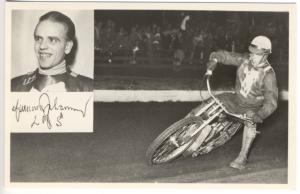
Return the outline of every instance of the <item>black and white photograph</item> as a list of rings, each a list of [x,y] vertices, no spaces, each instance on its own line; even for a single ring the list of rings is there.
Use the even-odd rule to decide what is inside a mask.
[[[16,92],[26,92],[30,91],[49,92],[78,92],[93,91],[93,72],[94,68],[92,50],[93,43],[88,39],[93,37],[91,33],[87,36],[85,29],[89,28],[92,21],[86,22],[92,12],[81,11],[77,11],[69,13],[74,19],[59,11],[13,10],[12,13],[12,70],[11,91]],[[74,23],[76,20],[76,26]]]
[[[112,157],[113,164],[108,166],[103,162],[103,170],[110,168],[110,174],[104,174],[100,180],[121,182],[126,181],[172,183],[188,183],[193,182],[216,183],[273,183],[286,184],[288,179],[288,111],[289,29],[289,12],[251,12],[225,11],[145,10],[141,11],[123,10],[95,10],[95,69],[96,79],[95,90],[123,90],[123,96],[135,90],[136,96],[127,95],[132,100],[149,101],[143,102],[95,104],[95,114],[107,116],[101,123],[108,126],[95,129],[101,131],[99,137],[105,135],[110,140],[119,135],[123,138],[115,138],[118,143],[110,141],[99,143],[99,147],[105,146],[108,150],[102,150],[99,154],[105,156],[109,150],[118,150],[120,159]],[[158,103],[151,100],[160,100],[161,96],[170,98]],[[115,98],[111,94],[110,99]]]
[[[47,119],[52,110],[63,114],[51,119],[51,124],[57,128],[69,113],[85,115],[86,107],[93,109],[93,117],[88,120],[93,130],[81,131],[75,130],[44,132],[25,131],[8,129],[9,148],[6,153],[9,157],[6,181],[13,186],[41,184],[94,184],[98,186],[119,183],[133,187],[144,182],[147,188],[170,184],[181,187],[187,184],[200,187],[209,184],[240,186],[261,188],[273,186],[287,188],[293,187],[295,183],[295,116],[290,104],[295,103],[293,84],[295,64],[295,4],[246,4],[232,3],[228,5],[220,3],[209,4],[193,3],[131,3],[86,4],[85,10],[75,3],[71,10],[64,10],[69,4],[65,3],[60,10],[35,11],[15,9],[11,5],[12,37],[11,46],[12,50],[11,71],[11,93],[35,91],[46,95],[52,88],[59,92],[63,84],[64,91],[92,91],[94,96],[90,100],[71,99],[72,105],[68,105],[68,100],[62,102],[51,94],[47,99],[48,113],[42,108],[42,120],[28,120],[30,126],[41,125],[49,126]],[[8,111],[10,115],[5,120],[27,119],[27,113],[46,105],[24,105],[21,100],[14,97]],[[82,128],[81,120],[74,116],[71,127]],[[31,22],[29,30],[17,30]],[[19,44],[28,49],[23,55]],[[71,29],[76,26],[76,39]],[[22,41],[23,32],[29,37]]]
[[[93,132],[93,105],[94,73],[93,10],[46,10],[24,9],[11,9],[11,64],[9,67],[11,71],[10,90],[10,110],[11,132],[39,132],[43,133],[64,132]],[[74,119],[79,122],[74,124]]]

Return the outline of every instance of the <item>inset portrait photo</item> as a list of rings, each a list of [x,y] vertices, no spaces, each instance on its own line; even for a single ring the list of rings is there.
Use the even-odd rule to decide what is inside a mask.
[[[57,10],[49,8],[49,10],[35,10],[34,8],[24,9],[10,9],[10,17],[7,36],[10,46],[7,50],[8,54],[6,67],[7,90],[10,90],[8,101],[11,121],[10,125],[11,132],[22,133],[30,132],[37,133],[41,132],[45,133],[68,132],[93,132],[93,105],[94,73],[94,12],[90,10]]]
[[[13,10],[11,13],[12,18],[11,45],[12,50],[11,57],[11,91],[16,92],[89,92],[93,91],[94,64],[93,15],[93,11],[71,10],[66,11],[62,10]]]

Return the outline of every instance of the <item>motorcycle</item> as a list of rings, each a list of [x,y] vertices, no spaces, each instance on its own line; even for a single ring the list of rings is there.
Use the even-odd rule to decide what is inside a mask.
[[[228,142],[242,127],[245,121],[252,122],[251,119],[246,117],[246,115],[240,115],[229,112],[219,99],[212,93],[210,83],[212,72],[208,71],[204,77],[206,81],[207,88],[210,98],[202,102],[196,112],[193,112],[192,116],[187,116],[171,125],[160,134],[157,137],[149,146],[146,153],[147,160],[149,165],[156,165],[170,162],[181,156],[187,157],[188,156],[196,157],[201,155],[206,154]]]

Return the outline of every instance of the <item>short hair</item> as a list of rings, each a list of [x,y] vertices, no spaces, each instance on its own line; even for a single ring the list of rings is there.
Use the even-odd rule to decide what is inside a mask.
[[[54,22],[58,22],[64,25],[67,29],[67,38],[70,40],[74,41],[75,37],[75,26],[71,19],[67,16],[57,11],[51,11],[43,15],[39,18],[39,22],[45,21],[46,20],[50,20]]]

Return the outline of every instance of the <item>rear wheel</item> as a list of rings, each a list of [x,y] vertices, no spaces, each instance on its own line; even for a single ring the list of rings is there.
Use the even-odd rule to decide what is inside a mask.
[[[187,117],[173,124],[161,133],[150,145],[146,153],[147,160],[150,165],[156,164],[160,164],[169,162],[175,159],[181,155],[195,140],[195,139],[199,133],[193,133],[203,124],[203,120],[199,117]]]

